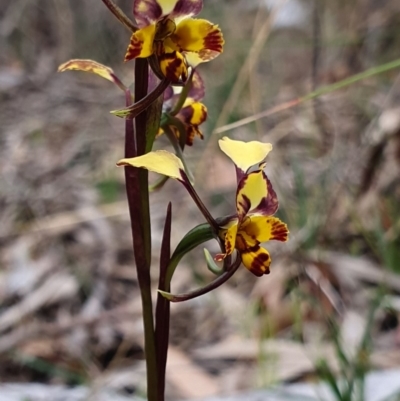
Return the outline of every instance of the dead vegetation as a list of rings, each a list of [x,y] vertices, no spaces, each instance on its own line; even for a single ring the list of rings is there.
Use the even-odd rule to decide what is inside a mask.
[[[84,1],[78,8],[69,0],[5,1],[1,8],[0,97],[2,101],[0,147],[0,373],[2,382],[86,383],[94,389],[115,388],[127,393],[143,391],[144,373],[140,300],[131,250],[131,240],[122,174],[114,165],[123,153],[123,122],[107,112],[122,105],[121,95],[108,84],[92,76],[69,73],[56,75],[56,66],[70,57],[92,58],[111,65],[131,81],[130,66],[121,63],[128,36],[98,0]],[[266,140],[274,144],[267,170],[281,199],[280,217],[288,223],[292,235],[289,243],[269,246],[274,259],[271,275],[258,280],[241,268],[226,286],[200,299],[173,306],[167,389],[169,399],[202,397],[285,381],[289,382],[308,378],[315,370],[315,361],[322,356],[335,366],[335,353],[331,344],[330,320],[337,322],[349,356],[364,332],[370,303],[378,289],[384,289],[386,298],[367,331],[372,335],[371,367],[386,368],[400,365],[400,333],[398,323],[400,309],[400,82],[398,69],[377,76],[229,132],[234,138]],[[201,68],[207,83],[207,103],[210,115],[205,143],[197,143],[187,152],[196,172],[198,187],[217,216],[229,213],[234,206],[234,169],[216,149],[216,137],[211,130],[307,93],[311,90],[398,58],[400,7],[396,0],[380,2],[327,0],[320,2],[299,1],[306,12],[303,20],[279,26],[279,11],[250,10],[240,1],[206,2],[205,15],[216,12],[227,41],[225,53],[211,65]],[[177,183],[169,182],[161,193],[152,194],[155,278],[160,239],[167,201],[173,201],[173,244],[202,219]],[[211,279],[200,250],[184,260],[174,277],[173,290],[178,293],[201,285]],[[128,13],[130,1],[120,1]]]

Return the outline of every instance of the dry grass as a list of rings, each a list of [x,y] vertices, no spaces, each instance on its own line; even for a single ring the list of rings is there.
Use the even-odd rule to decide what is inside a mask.
[[[121,63],[129,35],[108,13],[100,1],[88,0],[77,6],[70,0],[3,1],[0,17],[0,93],[1,99],[0,174],[0,375],[3,381],[33,381],[74,384],[84,382],[97,389],[113,384],[122,391],[143,391],[143,354],[139,296],[131,248],[130,232],[121,171],[113,166],[123,153],[123,122],[107,112],[122,105],[123,99],[113,87],[95,77],[71,73],[55,74],[57,65],[72,57],[92,58],[110,65],[130,82],[132,67]],[[378,310],[371,331],[373,338],[372,365],[380,368],[400,365],[399,343],[400,243],[400,70],[394,70],[228,132],[233,138],[266,140],[274,144],[267,171],[280,197],[280,217],[288,223],[292,234],[289,243],[268,246],[274,258],[271,274],[258,280],[242,268],[226,286],[203,298],[172,307],[171,372],[168,378],[168,399],[187,398],[254,387],[277,381],[293,381],[313,372],[315,355],[331,356],[328,317],[337,321],[351,349],[350,334],[361,334],[369,303],[377,288],[385,287],[388,308]],[[342,1],[324,0],[315,12],[313,2],[304,2],[305,20],[292,27],[278,26],[280,11],[249,10],[243,1],[208,1],[203,14],[221,25],[227,41],[223,56],[200,69],[206,79],[209,116],[206,132],[304,95],[316,87],[323,86],[398,57],[400,8],[396,0],[373,4],[367,0]],[[217,134],[211,134],[187,152],[197,176],[198,189],[217,216],[234,210],[234,170],[216,149]],[[154,261],[156,267],[166,201],[173,200],[173,244],[202,219],[182,188],[170,181],[161,193],[152,194]],[[173,291],[182,292],[211,280],[200,251],[186,258],[175,275]],[[130,0],[118,2],[129,13]]]

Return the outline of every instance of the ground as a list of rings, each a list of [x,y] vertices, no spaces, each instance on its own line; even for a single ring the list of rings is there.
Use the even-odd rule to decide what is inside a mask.
[[[217,140],[224,134],[236,139],[270,141],[275,148],[268,157],[267,172],[280,198],[279,217],[287,223],[291,234],[288,243],[268,243],[273,260],[270,275],[258,279],[242,267],[227,284],[205,297],[172,306],[171,343],[167,381],[167,399],[201,397],[274,384],[328,377],[321,360],[326,359],[335,373],[341,370],[339,349],[353,365],[378,369],[395,367],[400,365],[399,297],[400,289],[400,95],[399,67],[303,102],[231,129],[226,126],[360,73],[398,59],[400,6],[396,0],[373,3],[365,0],[341,1],[289,1],[275,9],[229,0],[206,2],[202,15],[219,24],[226,38],[225,52],[216,60],[198,68],[205,80],[209,118],[204,127],[205,141],[198,140],[186,153],[196,179],[196,187],[216,217],[234,212],[235,176],[233,167],[217,147]],[[91,58],[112,66],[128,84],[133,82],[133,63],[121,63],[130,35],[98,0],[86,0],[78,8],[72,0],[5,1],[0,10],[0,95],[1,101],[0,174],[0,345],[2,382],[34,382],[75,385],[84,383],[95,388],[114,387],[122,393],[144,393],[143,334],[140,299],[131,246],[131,237],[122,170],[114,165],[123,155],[123,121],[108,112],[123,106],[123,95],[109,83],[95,76],[76,72],[55,73],[59,64],[71,58]],[[194,226],[204,220],[180,184],[169,181],[160,192],[151,193],[154,295],[156,290],[159,249],[167,202],[173,202],[173,246]],[[197,249],[178,266],[172,288],[177,294],[203,285],[214,277],[206,268],[202,249]],[[118,2],[130,16],[130,0]],[[216,243],[209,243],[209,251],[217,251]],[[168,146],[161,137],[156,147]]]

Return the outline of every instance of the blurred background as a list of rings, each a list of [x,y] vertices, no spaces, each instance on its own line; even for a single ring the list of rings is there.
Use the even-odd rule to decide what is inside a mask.
[[[396,0],[242,0],[205,0],[201,16],[219,24],[227,41],[222,56],[198,68],[205,80],[208,121],[203,125],[204,141],[198,140],[185,152],[196,178],[196,188],[216,217],[234,212],[236,184],[233,166],[218,149],[217,141],[223,134],[235,139],[270,141],[275,148],[268,158],[267,172],[280,198],[278,216],[288,224],[291,233],[289,243],[267,243],[273,259],[270,275],[258,279],[242,267],[228,283],[204,297],[173,306],[167,388],[167,399],[192,399],[285,383],[325,379],[336,373],[361,377],[366,370],[400,367],[400,77],[398,67],[347,86],[232,129],[226,125],[267,110],[374,67],[379,67],[400,57],[400,2]],[[124,122],[108,112],[124,106],[123,94],[110,83],[94,75],[75,72],[56,73],[58,65],[72,58],[89,58],[111,66],[127,85],[133,83],[133,63],[122,63],[130,35],[98,0],[1,0],[0,11],[0,375],[0,382],[87,385],[91,395],[112,388],[121,395],[143,395],[145,385],[140,298],[131,248],[131,237],[122,171],[114,165],[123,156]],[[167,202],[173,203],[173,246],[194,226],[204,221],[185,191],[177,182],[167,182],[162,191],[151,194],[154,277],[156,287],[159,248]],[[207,269],[201,248],[184,258],[173,279],[173,293],[192,290],[214,279]],[[131,17],[131,0],[120,0],[116,2]],[[162,137],[156,147],[168,146]],[[209,243],[210,252],[217,250],[216,243]]]

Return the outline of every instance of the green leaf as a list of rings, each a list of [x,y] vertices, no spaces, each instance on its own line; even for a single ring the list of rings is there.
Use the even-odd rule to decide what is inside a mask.
[[[159,290],[158,289],[158,293],[162,295],[165,298],[170,301],[175,297],[170,293],[165,291]]]
[[[205,248],[203,249],[208,269],[213,273],[216,275],[219,275],[223,273],[223,268],[219,267],[208,250]]]
[[[176,248],[172,256],[167,270],[166,277],[166,282],[168,285],[171,281],[174,272],[178,264],[183,257],[185,255],[192,250],[203,243],[215,238],[215,234],[213,229],[208,223],[204,223],[197,226],[188,232],[180,242]]]

